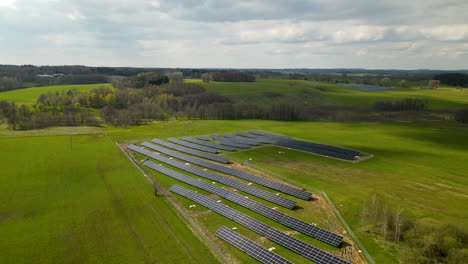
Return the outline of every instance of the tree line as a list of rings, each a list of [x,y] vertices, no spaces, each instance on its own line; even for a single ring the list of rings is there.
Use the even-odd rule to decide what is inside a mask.
[[[362,212],[360,216],[362,231],[371,233],[390,243],[400,246],[400,259],[403,263],[420,264],[445,263],[450,264],[464,264],[468,259],[468,231],[460,226],[452,223],[440,223],[433,220],[425,219],[416,221],[411,216],[404,212],[401,207],[392,205],[384,199],[384,197],[374,192],[364,203]]]

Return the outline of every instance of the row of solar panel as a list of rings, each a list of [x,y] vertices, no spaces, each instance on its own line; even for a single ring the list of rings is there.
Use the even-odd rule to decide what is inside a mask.
[[[186,183],[205,190],[245,207],[284,225],[294,229],[302,233],[334,246],[339,246],[344,237],[340,236],[328,231],[302,221],[270,208],[254,200],[249,199],[237,193],[232,192],[222,188],[197,179],[193,178],[181,173],[156,164],[150,161],[146,161],[142,164],[161,173]]]
[[[216,236],[236,247],[262,263],[267,264],[291,264],[293,263],[280,256],[263,247],[256,243],[243,236],[228,228],[222,225],[215,233]]]
[[[218,149],[210,148],[212,147],[207,147],[195,144],[194,144],[184,141],[174,138],[168,138],[167,140],[170,142],[174,143],[187,147],[203,151],[213,153],[218,153],[219,151]]]
[[[235,149],[235,148],[227,146],[217,144],[201,140],[188,137],[185,137],[181,138],[185,141],[186,141],[204,146],[213,148],[218,149],[230,151],[234,151]]]
[[[315,153],[326,156],[333,157],[341,159],[349,160],[353,160],[355,159],[355,155],[351,154],[340,153],[336,152],[313,147],[309,146],[295,144],[294,141],[288,140],[279,140],[274,143],[276,145],[285,147],[298,150],[310,152]]]
[[[290,144],[300,145],[312,147],[335,152],[339,153],[352,155],[353,157],[358,155],[361,153],[358,151],[344,148],[335,146],[316,143],[291,139],[291,138],[285,136],[259,131],[253,130],[251,130],[248,132],[278,140],[289,141]]]
[[[219,175],[209,171],[203,170],[197,167],[174,160],[154,153],[134,145],[128,145],[127,148],[151,158],[169,165],[183,170],[196,175],[234,188],[258,197],[289,209],[295,208],[296,202],[287,198],[280,196],[254,186],[239,182],[230,178]]]
[[[304,242],[267,225],[249,216],[231,208],[223,204],[217,202],[205,196],[178,185],[173,185],[169,190],[187,198],[240,224],[265,237],[307,258],[320,264],[343,264],[350,263],[327,252],[323,251]]]
[[[163,146],[177,150],[181,152],[187,153],[196,156],[226,164],[229,163],[229,159],[219,156],[199,151],[189,148],[184,147],[174,144],[158,139],[153,139],[152,142],[156,143]]]
[[[354,160],[359,153],[359,152],[338,147],[302,141],[279,137],[254,135],[252,138],[255,138],[261,141],[260,137],[267,137],[271,140],[269,143],[280,146],[289,148],[294,149],[305,151],[336,158],[348,160]],[[238,132],[238,134],[246,135],[246,133]],[[267,141],[266,139],[262,141]]]
[[[309,200],[312,195],[311,193],[306,191],[302,190],[283,184],[267,179],[248,173],[203,160],[190,156],[185,155],[159,146],[151,145],[153,144],[142,143],[142,145],[153,149],[157,151],[194,164],[227,174],[252,182],[274,189],[305,200]]]

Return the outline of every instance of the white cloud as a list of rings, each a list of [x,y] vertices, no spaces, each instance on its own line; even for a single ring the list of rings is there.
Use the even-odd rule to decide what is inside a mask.
[[[7,8],[16,9],[16,0],[0,0],[0,8]]]
[[[21,64],[42,64],[46,63],[65,64],[85,64],[175,67],[252,67],[269,68],[300,67],[419,68],[466,68],[468,39],[468,2],[464,0],[449,0],[441,2],[437,0],[384,0],[380,1],[364,0],[347,1],[343,0],[237,0],[131,0],[0,0],[0,55],[2,63]],[[9,54],[27,54],[28,56],[13,56]]]

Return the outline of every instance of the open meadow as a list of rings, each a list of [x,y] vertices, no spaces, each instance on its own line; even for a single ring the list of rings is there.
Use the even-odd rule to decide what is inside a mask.
[[[1,179],[0,192],[0,246],[1,250],[0,263],[218,263],[207,248],[190,230],[174,208],[163,198],[155,198],[152,189],[152,185],[128,160],[118,147],[107,137],[101,134],[72,136],[72,145],[68,136],[37,136],[0,139]]]
[[[354,106],[368,108],[372,106],[376,101],[389,101],[402,100],[408,98],[425,100],[428,104],[428,108],[433,109],[454,109],[459,108],[468,104],[468,91],[447,86],[442,86],[435,90],[423,89],[413,86],[409,88],[399,88],[383,91],[364,91],[354,88],[341,86],[324,82],[301,80],[273,79],[257,79],[257,82],[211,82],[205,83],[200,80],[188,80],[191,82],[202,84],[207,90],[231,97],[237,103],[266,105],[283,103],[286,104],[293,102],[298,105],[310,106],[317,105],[329,105]]]
[[[86,92],[99,87],[104,86],[113,89],[112,85],[106,83],[101,84],[90,84],[68,85],[45,86],[39,87],[35,87],[15,90],[3,92],[0,92],[0,101],[4,100],[5,101],[14,102],[18,104],[33,105],[41,94],[60,92],[66,92],[70,90],[77,90],[81,92]]]

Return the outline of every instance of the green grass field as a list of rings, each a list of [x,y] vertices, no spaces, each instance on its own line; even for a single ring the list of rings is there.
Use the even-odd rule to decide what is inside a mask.
[[[398,263],[396,253],[386,248],[373,236],[358,229],[363,202],[373,193],[380,193],[392,206],[399,206],[411,217],[417,219],[433,219],[442,223],[457,223],[467,228],[468,168],[468,127],[451,122],[373,123],[318,122],[288,122],[257,120],[227,121],[206,120],[161,122],[135,127],[58,127],[27,131],[11,131],[0,123],[0,161],[2,186],[0,184],[0,249],[0,263],[195,263],[213,263],[218,262],[210,251],[190,230],[183,219],[166,199],[154,197],[152,186],[131,164],[113,142],[136,143],[156,137],[161,138],[228,133],[258,129],[282,134],[309,141],[342,146],[373,154],[374,158],[358,163],[352,163],[270,146],[247,151],[225,154],[239,163],[251,158],[248,166],[298,186],[317,192],[326,192],[377,262],[382,263]],[[260,79],[255,83],[202,83],[208,90],[231,96],[238,103],[270,104],[275,103],[292,103],[307,105],[347,105],[369,107],[377,100],[398,100],[406,98],[420,98],[428,101],[431,109],[454,109],[468,106],[468,91],[447,87],[436,90],[425,90],[414,88],[375,92],[370,92],[318,82],[306,81]],[[304,258],[267,240],[223,217],[198,206],[190,213],[206,233],[212,235],[220,225],[237,226],[239,232],[267,247],[277,247],[275,251],[296,263],[307,262]],[[101,86],[97,84],[30,88],[0,93],[0,99],[32,105],[41,93],[76,88],[85,91]],[[304,220],[318,223],[325,227],[332,226],[312,203],[299,201],[304,210],[284,211]],[[248,256],[212,236],[226,255],[245,263],[254,263]],[[230,206],[280,229],[286,228],[264,217],[226,201]],[[323,249],[333,251],[333,248],[299,233],[298,238]],[[166,188],[179,182],[147,170]],[[186,210],[193,202],[174,195],[177,202]],[[281,93],[279,97],[265,97],[265,91]],[[73,134],[73,145],[70,151],[69,134]]]
[[[466,208],[468,179],[466,177],[468,154],[466,150],[468,145],[467,128],[453,123],[381,123],[292,122],[261,121],[212,121],[166,122],[126,129],[120,128],[109,129],[109,136],[115,140],[134,142],[156,137],[163,138],[171,136],[195,135],[241,131],[252,129],[261,129],[315,142],[344,146],[373,154],[374,158],[356,164],[327,158],[305,153],[273,147],[269,147],[229,154],[228,157],[240,162],[252,158],[251,166],[296,185],[315,191],[325,191],[339,208],[348,223],[355,229],[359,226],[359,215],[363,203],[374,192],[381,194],[394,206],[401,206],[407,214],[416,219],[430,218],[442,222],[458,223],[467,226],[468,212],[459,208]],[[378,263],[396,263],[370,235],[355,230]],[[161,181],[171,181],[160,176]]]
[[[104,136],[94,135],[74,136],[71,150],[68,136],[43,136],[0,139],[1,180],[0,191],[0,249],[0,263],[217,263],[216,259],[204,245],[188,228],[165,198],[157,198],[153,195],[152,184],[137,171],[114,143]]]
[[[284,103],[289,104],[293,103],[300,105],[343,105],[348,106],[371,107],[375,101],[400,100],[408,98],[422,99],[428,102],[428,107],[432,109],[454,109],[468,106],[468,89],[462,90],[451,87],[442,87],[436,90],[429,90],[416,88],[416,87],[374,92],[368,92],[353,88],[340,86],[321,82],[298,80],[274,79],[258,79],[257,82],[213,82],[205,83],[200,80],[186,80],[188,81],[201,84],[208,90],[232,97],[236,103],[255,104],[260,104],[264,105]],[[263,92],[273,92],[280,93],[282,96],[274,97],[266,97]],[[324,91],[316,88],[318,87],[324,88]]]
[[[33,105],[41,94],[52,92],[56,92],[67,91],[74,89],[84,92],[97,88],[101,86],[105,86],[113,89],[112,84],[88,84],[84,85],[68,85],[50,86],[36,87],[21,89],[10,91],[4,92],[0,92],[0,100],[4,100],[17,103],[18,104]]]

